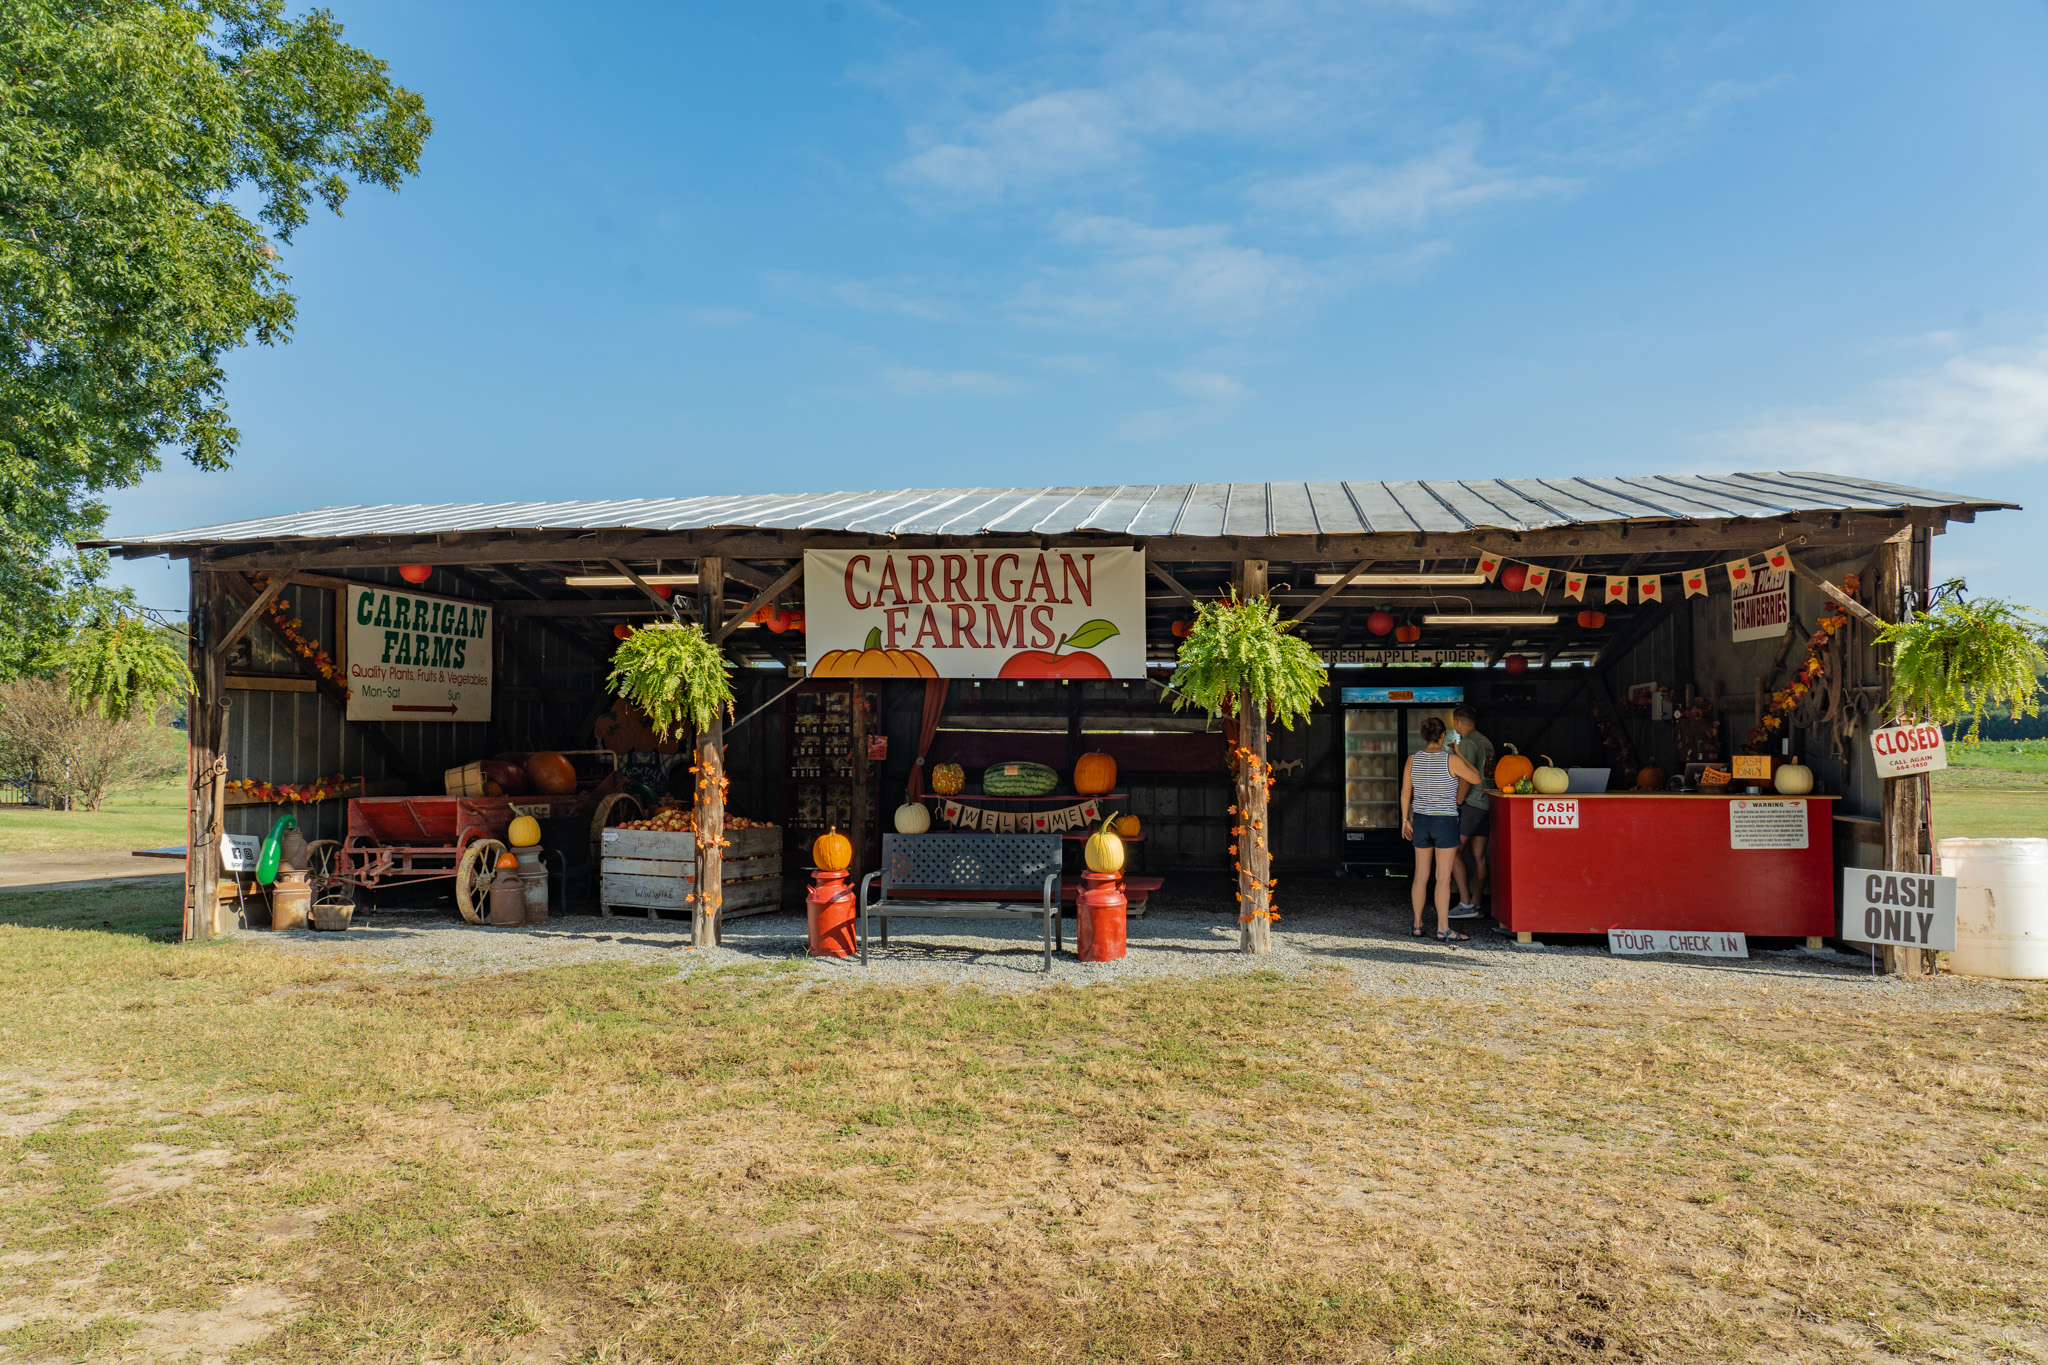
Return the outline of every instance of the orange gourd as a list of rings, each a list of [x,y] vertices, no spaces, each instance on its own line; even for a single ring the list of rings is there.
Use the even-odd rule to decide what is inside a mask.
[[[1115,829],[1120,838],[1127,839],[1134,838],[1140,835],[1142,831],[1142,825],[1139,817],[1128,813],[1117,818],[1115,822]]]
[[[1510,791],[1522,780],[1532,778],[1535,766],[1530,759],[1519,754],[1512,744],[1502,744],[1503,754],[1497,761],[1494,770],[1494,783],[1499,790]]]
[[[852,859],[852,847],[847,837],[838,833],[835,827],[831,827],[827,833],[818,837],[812,845],[813,861],[818,868],[830,871],[844,870],[849,867]]]
[[[934,793],[944,796],[956,795],[964,789],[965,781],[964,769],[957,763],[948,762],[935,765],[931,771],[931,786]]]
[[[1083,754],[1077,761],[1073,773],[1073,786],[1076,793],[1085,796],[1103,795],[1115,789],[1118,765],[1112,756],[1098,752]]]
[[[1668,780],[1668,774],[1662,767],[1646,766],[1638,771],[1635,785],[1640,790],[1651,791],[1663,789]]]
[[[533,754],[526,760],[525,769],[537,793],[555,795],[573,793],[576,787],[576,774],[573,764],[561,754],[553,751],[541,751]]]

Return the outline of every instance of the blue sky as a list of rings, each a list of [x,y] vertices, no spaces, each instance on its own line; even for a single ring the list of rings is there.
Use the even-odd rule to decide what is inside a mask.
[[[204,476],[177,462],[113,499],[115,531],[141,532],[331,504],[1070,482],[1461,477],[1821,467],[2048,506],[2048,9],[2025,3],[1506,3],[922,4],[853,0],[598,7],[333,2],[341,22],[425,99],[437,125],[419,177],[398,194],[358,189],[343,219],[317,218],[284,252],[301,303],[296,341],[233,359],[231,399],[244,439],[234,471]],[[2048,530],[2032,511],[1994,514],[1937,542],[1936,571],[2048,608],[2028,551]],[[141,564],[120,570],[156,606],[183,605],[183,576]]]

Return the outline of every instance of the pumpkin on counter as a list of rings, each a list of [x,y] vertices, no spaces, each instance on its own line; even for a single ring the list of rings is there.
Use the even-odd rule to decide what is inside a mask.
[[[1543,766],[1534,768],[1530,779],[1536,792],[1547,795],[1558,795],[1568,791],[1570,784],[1569,774],[1565,769],[1554,766],[1550,757],[1545,755]]]
[[[894,827],[899,834],[920,835],[928,832],[931,825],[930,809],[920,802],[906,802],[895,810],[893,819]]]
[[[1115,789],[1118,765],[1112,756],[1097,751],[1082,755],[1076,762],[1072,779],[1074,791],[1081,796],[1103,795]]]
[[[1125,864],[1125,850],[1121,839],[1113,827],[1117,815],[1112,814],[1084,844],[1084,859],[1089,870],[1098,873],[1121,873]]]
[[[1514,791],[1518,783],[1532,775],[1535,766],[1527,757],[1520,755],[1514,744],[1502,744],[1503,755],[1497,760],[1494,770],[1494,781],[1497,788],[1504,792]]]
[[[842,871],[850,866],[852,855],[851,844],[847,837],[837,832],[836,827],[831,827],[826,834],[820,836],[813,842],[812,851],[813,861],[818,868],[829,871]]]
[[[1783,795],[1794,796],[1808,795],[1814,790],[1815,780],[1811,768],[1795,761],[1780,765],[1772,777],[1776,791]]]
[[[930,776],[932,789],[937,795],[947,796],[958,795],[965,787],[965,774],[961,764],[950,762],[936,764],[932,769]]]
[[[1668,782],[1668,774],[1663,768],[1654,766],[1645,766],[1636,773],[1635,786],[1638,790],[1654,791],[1663,789]]]

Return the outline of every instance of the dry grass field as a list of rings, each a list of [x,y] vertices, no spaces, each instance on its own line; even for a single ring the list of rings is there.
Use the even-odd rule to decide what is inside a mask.
[[[2048,1360],[2048,996],[1948,982],[1828,995],[1730,973],[1725,1000],[1541,992],[1481,1005],[1363,995],[1339,972],[989,993],[808,987],[773,967],[678,976],[656,968],[582,967],[438,980],[274,953],[248,941],[178,947],[172,893],[131,889],[0,898],[0,1356],[28,1360],[917,1362],[992,1361],[1414,1362]]]

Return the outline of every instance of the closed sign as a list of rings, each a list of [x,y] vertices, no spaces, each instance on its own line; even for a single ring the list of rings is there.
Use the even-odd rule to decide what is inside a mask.
[[[1957,883],[1950,877],[1844,868],[1841,938],[1867,943],[1946,950],[1955,948]]]
[[[1532,824],[1535,829],[1542,830],[1579,829],[1579,801],[1569,799],[1549,799],[1537,798],[1532,803]]]
[[[1870,741],[1876,768],[1883,777],[1907,776],[1941,770],[1947,767],[1944,737],[1939,727],[1931,724],[1885,726],[1871,732]]]

